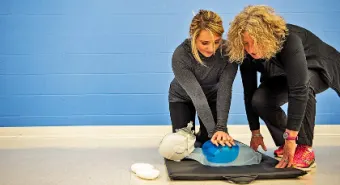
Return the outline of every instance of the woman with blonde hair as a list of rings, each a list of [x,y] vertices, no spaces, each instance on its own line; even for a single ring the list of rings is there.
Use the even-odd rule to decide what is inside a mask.
[[[297,168],[308,170],[315,165],[315,155],[312,149],[315,123],[316,105],[315,95],[324,91],[330,87],[340,95],[340,53],[308,30],[299,26],[286,23],[284,19],[275,13],[274,9],[268,6],[258,5],[256,6],[248,6],[234,18],[230,26],[227,42],[227,51],[230,61],[242,63],[240,68],[244,91],[245,108],[252,136],[250,144],[253,149],[257,150],[259,146],[266,150],[260,130],[259,116],[265,122],[275,143],[279,148],[274,151],[275,156],[283,157],[276,167],[281,168],[293,166]],[[287,116],[280,106],[288,102]],[[257,84],[257,72],[261,72],[260,85]]]
[[[196,140],[202,143],[210,139],[216,145],[234,145],[233,139],[228,133],[226,125],[230,106],[232,85],[236,75],[238,67],[237,64],[228,62],[225,52],[225,40],[221,40],[224,30],[220,16],[214,12],[207,10],[200,10],[193,18],[190,27],[190,38],[184,40],[175,50],[172,57],[172,68],[174,76],[169,89],[169,108],[173,132],[186,126],[191,121],[195,122],[196,110],[198,115],[200,124],[200,129]]]

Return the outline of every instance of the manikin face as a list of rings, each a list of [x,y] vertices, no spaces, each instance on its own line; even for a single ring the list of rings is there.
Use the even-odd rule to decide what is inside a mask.
[[[210,32],[206,30],[202,30],[196,39],[196,46],[198,50],[203,56],[208,57],[212,56],[220,45],[221,43],[221,36],[215,35],[214,34],[213,38]],[[214,48],[214,44],[215,42],[215,46]]]
[[[243,42],[245,51],[255,59],[259,59],[263,57],[262,56],[259,49],[254,46],[254,41],[250,36],[248,33],[249,32],[244,32],[243,35]]]

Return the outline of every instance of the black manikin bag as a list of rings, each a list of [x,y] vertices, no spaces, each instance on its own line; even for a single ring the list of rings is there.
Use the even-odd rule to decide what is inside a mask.
[[[285,168],[279,169],[274,167],[280,162],[276,159],[271,157],[264,154],[260,152],[262,155],[262,159],[260,163],[252,165],[240,166],[216,167],[206,166],[194,160],[190,159],[183,159],[182,161],[178,162],[170,160],[164,158],[167,171],[168,175],[171,180],[223,180],[231,182],[238,184],[246,184],[250,183],[255,180],[264,179],[281,179],[296,178],[304,175],[308,173],[304,171],[294,168]]]

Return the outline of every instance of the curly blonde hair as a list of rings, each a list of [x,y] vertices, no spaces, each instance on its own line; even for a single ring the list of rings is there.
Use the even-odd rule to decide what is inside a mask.
[[[212,11],[206,10],[199,10],[199,11],[193,18],[190,26],[190,30],[189,32],[191,39],[191,47],[192,53],[195,59],[200,63],[204,65],[200,57],[199,56],[197,47],[195,42],[197,38],[202,30],[206,30],[210,32],[212,36],[213,39],[214,37],[213,35],[223,36],[221,35],[224,33],[224,29],[222,20],[220,16],[216,13]]]
[[[276,53],[282,49],[282,46],[288,34],[288,29],[285,20],[280,16],[275,13],[274,9],[268,6],[264,5],[249,5],[242,10],[235,18],[230,24],[230,28],[227,35],[227,54],[229,57],[231,62],[237,62],[241,63],[245,57],[245,53],[243,41],[243,33],[247,31],[249,35],[254,41],[254,46],[262,53],[263,59],[268,60],[277,54]]]

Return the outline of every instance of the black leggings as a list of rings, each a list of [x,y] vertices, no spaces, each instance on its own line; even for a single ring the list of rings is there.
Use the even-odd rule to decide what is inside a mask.
[[[195,122],[196,110],[192,102],[170,102],[169,105],[170,114],[172,125],[172,132],[175,132],[176,130],[187,126],[187,124],[191,121]],[[209,140],[208,134],[206,129],[200,118],[199,117],[200,130],[198,134],[197,132],[197,138],[196,140],[201,142],[202,143],[208,140]],[[215,122],[215,124],[217,119],[216,102],[209,102],[209,105],[212,112]],[[194,125],[193,129],[195,129],[195,123]]]
[[[262,83],[259,87],[255,92],[253,96],[252,103],[253,108],[260,118],[265,122],[272,137],[277,147],[284,144],[283,134],[286,128],[287,124],[287,118],[285,112],[279,107],[288,102],[288,88],[286,78],[282,78],[278,77],[278,78],[270,83]],[[304,118],[301,127],[299,131],[297,144],[301,144],[311,146],[313,145],[314,129],[315,125],[316,107],[316,102],[315,95],[324,91],[328,89],[328,85],[325,83],[317,72],[309,69],[310,83],[309,96],[306,109]]]

